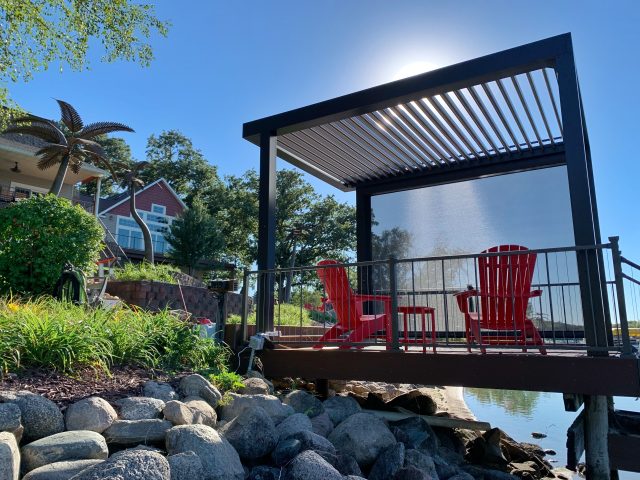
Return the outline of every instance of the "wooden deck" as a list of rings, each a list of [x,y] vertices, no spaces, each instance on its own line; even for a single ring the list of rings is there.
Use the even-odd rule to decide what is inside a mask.
[[[629,396],[640,396],[640,362],[637,358],[603,357],[593,357],[580,350],[551,350],[548,355],[542,355],[531,348],[527,354],[516,350],[493,348],[486,354],[468,353],[465,348],[438,347],[437,353],[422,353],[422,348],[411,347],[409,351],[388,351],[381,347],[369,347],[359,350],[341,350],[329,347],[318,350],[311,348],[289,348],[285,346],[277,346],[259,353],[266,374],[271,377],[300,377],[313,379],[362,380],[421,384],[571,393],[590,395]]]

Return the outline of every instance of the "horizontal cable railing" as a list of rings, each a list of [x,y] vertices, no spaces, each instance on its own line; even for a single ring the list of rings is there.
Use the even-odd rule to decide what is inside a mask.
[[[267,332],[275,342],[292,347],[324,347],[399,349],[410,351],[437,352],[439,348],[478,351],[512,349],[543,353],[551,350],[631,353],[633,340],[629,333],[624,296],[629,297],[633,321],[639,320],[635,308],[640,308],[640,268],[619,255],[616,238],[611,243],[588,246],[504,251],[488,251],[484,253],[340,263],[324,261],[317,265],[245,272],[245,295],[254,294],[256,309],[252,312],[246,311],[242,319],[244,332]],[[605,346],[588,345],[589,333],[606,331]],[[623,263],[631,269],[622,277],[615,273]],[[627,282],[621,292],[618,286],[619,279]]]

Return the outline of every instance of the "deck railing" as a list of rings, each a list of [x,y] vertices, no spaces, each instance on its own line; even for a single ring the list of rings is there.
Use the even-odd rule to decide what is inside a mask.
[[[640,267],[621,256],[616,237],[611,237],[609,243],[595,246],[553,248],[518,251],[518,255],[535,254],[536,258],[530,290],[540,291],[523,304],[513,294],[489,307],[478,292],[480,258],[505,257],[510,269],[514,252],[503,252],[396,259],[244,272],[245,295],[254,294],[256,309],[250,313],[246,308],[241,321],[246,336],[249,324],[258,323],[257,331],[268,331],[275,342],[293,347],[315,346],[370,347],[437,352],[438,347],[469,349],[512,349],[532,351],[581,350],[597,353],[618,351],[626,355],[632,354],[634,339],[627,323],[640,321]],[[346,292],[329,294],[319,276],[330,271],[344,271],[353,290],[367,295],[360,311],[344,306]],[[357,327],[361,313],[370,321],[386,315],[382,325],[365,338],[345,340],[346,334],[326,338],[326,333],[339,319],[349,332]],[[482,335],[473,337],[469,334],[474,320],[479,327],[489,308],[504,310],[499,329],[480,328]],[[516,320],[518,308],[523,309],[542,339],[543,346],[529,340],[518,342],[523,333],[523,324]],[[580,282],[579,265],[590,266],[589,262],[580,262],[588,256],[598,257],[599,271],[586,271],[586,278],[600,278],[598,291],[592,291],[593,282]],[[587,345],[588,331],[602,330],[604,325],[608,336],[605,347]],[[466,304],[459,304],[456,293],[474,290],[465,300]],[[258,301],[261,294],[273,303]],[[582,315],[585,304],[592,315]],[[472,314],[466,316],[461,310],[462,305]],[[510,324],[505,317],[505,311],[514,321]],[[518,282],[518,275],[506,275]],[[485,344],[484,338],[493,338]]]

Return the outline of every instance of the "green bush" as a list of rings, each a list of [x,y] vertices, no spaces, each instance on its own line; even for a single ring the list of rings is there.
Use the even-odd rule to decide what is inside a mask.
[[[142,281],[140,280],[155,281],[176,284],[177,282],[172,274],[180,272],[178,268],[169,265],[155,264],[151,264],[145,261],[137,264],[128,263],[122,268],[116,269],[114,273],[115,280],[128,281]]]
[[[79,206],[73,206],[70,201],[53,195],[48,195],[22,200],[0,210],[0,292],[4,293],[35,294],[50,293],[61,274],[65,263],[69,262],[88,273],[93,271],[100,252],[104,233],[97,220]]]
[[[277,328],[278,325],[287,326],[308,326],[312,325],[310,312],[299,305],[281,303],[274,306],[274,324]],[[227,324],[237,324],[241,323],[241,319],[239,315],[230,315],[227,321]],[[256,325],[256,315],[255,311],[248,316],[248,324],[252,325]]]
[[[107,371],[113,365],[134,365],[146,368],[158,368],[171,371],[185,369],[214,373],[225,372],[231,352],[229,348],[219,344],[208,338],[203,338],[189,325],[167,311],[156,313],[130,309],[124,306],[111,309],[93,309],[62,302],[46,297],[22,301],[0,298],[0,372],[25,368],[46,368],[68,373],[80,367],[92,367]]]
[[[244,387],[244,383],[242,381],[242,377],[236,373],[227,371],[223,371],[216,374],[211,374],[209,377],[211,382],[219,389],[224,392],[234,392],[238,391]]]

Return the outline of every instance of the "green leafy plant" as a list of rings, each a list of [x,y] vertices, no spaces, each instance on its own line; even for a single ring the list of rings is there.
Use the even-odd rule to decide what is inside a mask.
[[[50,195],[22,200],[0,210],[0,293],[39,294],[51,292],[67,261],[87,272],[92,271],[99,256],[104,232],[97,220],[79,206],[73,206],[70,201]]]
[[[234,392],[238,391],[244,387],[241,376],[234,372],[226,371],[226,370],[216,374],[211,374],[209,377],[210,381],[219,389],[224,392]]]
[[[299,305],[297,305],[282,303],[274,306],[274,323],[277,328],[278,325],[287,326],[312,326],[312,321],[310,312]],[[241,319],[239,315],[230,315],[227,320],[227,324],[237,324],[241,323]],[[256,315],[255,311],[248,316],[248,324],[252,325],[256,325]]]
[[[115,269],[114,274],[115,280],[126,281],[142,281],[142,280],[163,282],[176,284],[177,282],[173,274],[181,271],[175,267],[168,265],[157,265],[146,262],[142,262],[138,264],[128,263],[121,268]]]

